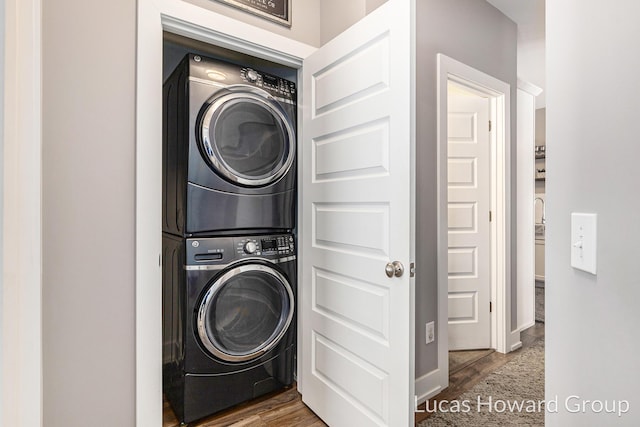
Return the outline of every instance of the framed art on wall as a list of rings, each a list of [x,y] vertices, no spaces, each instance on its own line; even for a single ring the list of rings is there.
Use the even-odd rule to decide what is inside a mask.
[[[221,3],[227,4],[245,11],[262,17],[288,27],[291,27],[291,0],[214,0]]]

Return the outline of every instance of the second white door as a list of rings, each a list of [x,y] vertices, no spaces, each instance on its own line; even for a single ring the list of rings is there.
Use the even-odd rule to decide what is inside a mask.
[[[490,285],[491,261],[490,227],[491,185],[489,100],[450,82],[448,89],[448,328],[449,350],[465,350],[491,347]]]

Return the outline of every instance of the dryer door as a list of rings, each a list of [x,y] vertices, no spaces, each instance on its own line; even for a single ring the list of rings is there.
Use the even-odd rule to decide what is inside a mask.
[[[276,182],[291,168],[295,155],[295,135],[292,120],[278,102],[269,94],[263,90],[247,86],[231,86],[216,94],[205,107],[200,122],[200,141],[203,154],[211,168],[230,182],[248,186],[264,186]]]
[[[213,281],[206,290],[197,311],[197,333],[204,347],[214,356],[222,360],[232,362],[240,362],[257,358],[271,350],[283,337],[292,321],[294,310],[294,297],[292,289],[285,277],[278,271],[267,265],[252,263],[240,265],[230,269]]]

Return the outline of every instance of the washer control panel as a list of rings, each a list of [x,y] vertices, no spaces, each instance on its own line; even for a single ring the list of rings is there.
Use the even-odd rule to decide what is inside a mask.
[[[186,265],[224,265],[234,261],[246,258],[258,257],[273,260],[280,260],[295,256],[295,240],[293,234],[278,234],[274,235],[245,236],[233,237],[214,237],[192,238],[186,239]]]

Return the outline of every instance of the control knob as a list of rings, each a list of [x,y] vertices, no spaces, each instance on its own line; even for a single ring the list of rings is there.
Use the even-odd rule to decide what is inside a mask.
[[[247,241],[244,246],[244,252],[247,254],[254,254],[257,250],[257,244],[253,241]]]
[[[258,74],[255,70],[251,69],[248,69],[246,75],[247,79],[252,82],[256,82],[258,78]]]

